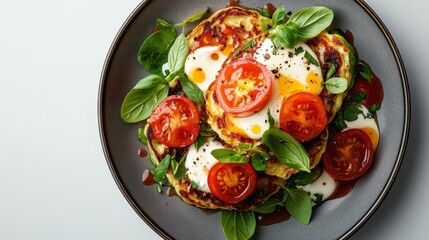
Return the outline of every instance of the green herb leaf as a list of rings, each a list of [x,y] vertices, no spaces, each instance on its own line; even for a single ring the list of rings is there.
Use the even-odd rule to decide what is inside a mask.
[[[381,107],[381,106],[376,104],[372,104],[369,108],[370,109],[368,109],[370,113],[374,113],[382,108]]]
[[[145,134],[144,133],[144,127],[139,127],[138,130],[138,138],[141,143],[147,145],[147,139]]]
[[[310,197],[308,193],[300,189],[292,189],[286,188],[284,198],[285,202],[285,206],[288,211],[291,215],[293,217],[299,221],[304,224],[309,224],[312,212],[312,202]]]
[[[171,24],[166,21],[166,20],[158,18],[156,21],[158,28],[164,31],[166,31],[170,30],[174,28],[174,25]]]
[[[366,64],[365,64],[361,62],[357,63],[362,67],[361,71],[359,73],[360,76],[369,81],[371,81],[371,80],[373,76],[371,68]]]
[[[208,6],[205,10],[199,12],[188,18],[183,21],[183,25],[187,24],[188,23],[194,22],[202,19],[204,16],[209,10]]]
[[[326,75],[326,79],[329,79],[333,77],[336,71],[336,68],[334,64],[327,62],[326,65],[327,63],[330,67]]]
[[[251,238],[255,231],[256,227],[256,220],[255,215],[253,211],[244,211],[246,212],[236,211],[222,210],[221,212],[220,219],[221,225],[223,229],[224,233],[228,240],[245,240]]]
[[[296,185],[303,186],[307,185],[313,182],[320,177],[320,176],[323,172],[323,168],[319,165],[316,166],[316,167],[312,169],[310,173],[306,172],[298,172],[298,173],[293,175],[290,180]]]
[[[254,153],[252,157],[252,165],[257,171],[261,171],[265,170],[266,166],[266,161],[264,157],[260,154],[258,153]]]
[[[261,213],[265,214],[272,213],[276,210],[276,206],[282,203],[281,199],[273,198],[274,197],[270,198],[261,204],[257,205],[255,209],[254,208],[254,212]]]
[[[275,125],[275,121],[271,114],[269,107],[267,112],[268,118],[269,128],[273,128]]]
[[[319,65],[318,60],[311,55],[308,51],[305,51],[304,57],[306,58],[308,64],[312,64],[318,67],[319,67]]]
[[[179,76],[179,80],[183,90],[187,97],[189,98],[196,103],[200,103],[201,104],[205,102],[204,95],[203,91],[193,82],[188,79],[184,74],[180,74]]]
[[[269,37],[273,42],[276,48],[282,47],[293,48],[298,42],[302,42],[306,40],[316,36],[330,25],[334,17],[334,13],[331,9],[324,7],[310,7],[301,9],[294,13],[285,24],[278,25],[271,30]]]
[[[197,138],[194,143],[194,145],[197,151],[198,151],[199,148],[205,144],[206,140],[207,137],[203,136],[199,134]]]
[[[272,16],[272,19],[273,27],[275,27],[279,24],[284,23],[284,22],[286,15],[286,10],[284,5],[280,5],[275,11]]]
[[[280,161],[290,167],[302,171],[310,172],[310,163],[308,155],[304,147],[291,136],[287,133],[275,128],[270,128],[263,133],[262,139],[262,143],[269,147],[269,148]]]
[[[175,40],[169,51],[168,56],[168,67],[170,71],[170,75],[172,74],[176,74],[176,72],[182,69],[189,53],[188,43],[186,38],[184,34],[182,32]]]
[[[342,93],[347,90],[347,85],[348,83],[346,79],[344,78],[338,77],[335,77],[328,79],[324,84],[328,91],[329,91],[334,94],[338,94]]]
[[[250,160],[247,157],[242,155],[243,154],[229,149],[215,149],[211,151],[211,153],[215,159],[216,158],[219,161],[223,163],[246,163]]]
[[[156,168],[154,170],[153,174],[153,178],[155,181],[159,183],[163,183],[165,181],[168,168],[170,165],[171,156],[170,155],[166,155]]]
[[[263,16],[269,18],[273,17],[272,16],[270,12],[267,8],[256,8],[258,9],[253,9],[255,10],[261,14]]]
[[[340,110],[337,114],[333,121],[333,123],[335,127],[338,131],[342,131],[343,129],[347,128],[347,126],[344,120],[344,112]]]
[[[304,53],[304,49],[301,47],[299,47],[295,49],[294,55],[296,56],[302,53],[303,51]]]
[[[147,119],[150,115],[152,111],[158,104],[162,100],[168,95],[169,85],[167,81],[161,76],[152,74],[143,79],[139,81],[136,85],[126,96],[121,107],[121,117],[125,122],[129,123],[133,123],[141,121]]]
[[[364,92],[356,92],[358,93],[354,93],[350,94],[347,96],[352,103],[360,103],[366,98],[367,94]]]
[[[148,71],[153,74],[162,75],[162,67],[168,60],[168,53],[176,38],[176,34],[174,31],[170,30],[165,31],[161,30],[153,33],[144,41],[139,50],[138,55],[138,61],[142,67],[143,67]]]
[[[200,129],[199,134],[202,136],[207,137],[211,137],[216,135],[216,134],[209,124],[207,122],[203,121],[201,121],[200,124]]]
[[[344,110],[343,115],[344,120],[350,122],[354,121],[358,119],[358,115],[363,113],[359,105],[355,104],[353,104],[349,106]]]

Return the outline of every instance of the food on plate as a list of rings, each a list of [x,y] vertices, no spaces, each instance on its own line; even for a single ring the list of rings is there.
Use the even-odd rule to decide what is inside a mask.
[[[305,224],[310,222],[313,207],[330,198],[345,183],[355,181],[369,170],[374,161],[373,156],[379,144],[380,134],[375,113],[380,109],[383,97],[383,90],[381,82],[366,63],[358,58],[351,33],[332,28],[333,11],[325,7],[307,7],[290,14],[283,5],[276,9],[270,4],[263,8],[255,9],[233,6],[218,10],[205,19],[206,9],[174,25],[162,19],[157,19],[157,30],[144,41],[138,53],[138,61],[150,74],[140,80],[125,98],[120,112],[124,122],[139,123],[139,139],[148,146],[150,160],[154,167],[150,171],[161,192],[161,186],[170,186],[184,202],[201,208],[221,210],[221,224],[228,238],[233,234],[242,231],[239,225],[251,230],[242,238],[250,238],[255,228],[255,214],[270,214],[281,208],[286,209],[292,217]],[[186,35],[186,24],[202,20]],[[175,33],[179,26],[182,32]]]

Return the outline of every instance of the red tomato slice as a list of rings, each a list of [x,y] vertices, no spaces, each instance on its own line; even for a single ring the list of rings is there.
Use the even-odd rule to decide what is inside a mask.
[[[230,203],[236,203],[241,201],[250,195],[254,190],[256,186],[257,182],[257,174],[255,170],[250,163],[223,163],[219,162],[212,166],[209,172],[208,179],[208,185],[211,191],[215,196],[224,201]]]
[[[149,121],[152,128],[154,137],[163,144],[170,147],[183,147],[192,144],[196,139],[199,133],[200,121],[199,114],[195,103],[186,97],[175,95],[171,95],[161,101],[152,113]]]
[[[253,114],[265,106],[271,96],[272,86],[271,74],[264,65],[253,59],[246,58],[242,58],[233,61],[229,64],[223,67],[219,73],[216,82],[216,98],[220,105],[226,112],[238,117],[245,117]]]
[[[308,92],[296,92],[284,100],[281,107],[280,116],[280,128],[284,131],[288,133],[298,141],[301,142],[306,142],[318,136],[327,124],[327,115],[322,101],[318,95]]]
[[[342,181],[348,181],[356,179],[364,174],[370,167],[372,163],[374,150],[373,149],[371,140],[366,133],[359,129],[350,129],[339,133],[334,137],[333,141],[329,143],[327,148],[323,156],[323,164],[324,168],[335,180]]]

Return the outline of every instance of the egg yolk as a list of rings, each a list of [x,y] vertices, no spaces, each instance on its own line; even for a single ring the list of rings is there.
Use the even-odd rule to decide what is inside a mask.
[[[203,83],[205,81],[206,77],[206,75],[203,69],[201,68],[195,68],[190,71],[189,78],[192,82],[197,83]]]
[[[235,49],[230,45],[225,45],[224,47],[220,48],[222,54],[226,56],[227,56]]]
[[[261,125],[255,124],[251,126],[251,131],[253,134],[257,134],[261,133],[261,129],[262,130],[260,126]]]
[[[377,148],[379,140],[379,135],[377,131],[375,129],[367,127],[368,128],[364,128],[360,129],[362,130],[370,137],[373,147],[374,151]]]
[[[298,91],[305,90],[306,88],[304,85],[295,79],[282,75],[280,75],[278,79],[279,86],[279,90],[282,97],[286,98],[287,97],[292,93],[296,91]]]
[[[314,71],[310,71],[308,75],[307,74],[306,82],[308,86],[309,91],[318,95],[322,90],[322,78]]]
[[[226,121],[227,128],[232,132],[236,133],[244,137],[249,138],[249,136],[238,126],[237,125],[229,115],[226,115],[225,119]]]

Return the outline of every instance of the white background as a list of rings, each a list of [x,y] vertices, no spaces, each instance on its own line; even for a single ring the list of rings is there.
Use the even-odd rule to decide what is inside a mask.
[[[140,0],[111,1],[91,0],[60,1],[56,0],[20,1],[0,0],[0,213],[0,239],[146,239],[150,240],[161,239],[136,214],[119,191],[107,166],[99,139],[97,115],[97,98],[100,75],[107,52],[119,28]],[[429,22],[427,7],[424,0],[395,1],[386,0],[367,0],[368,4],[377,12],[392,34],[399,48],[406,66],[412,95],[412,127],[408,150],[398,177],[384,203],[364,227],[352,239],[421,239],[427,236],[427,215],[429,211],[429,192],[426,187],[429,182],[429,149],[426,141],[429,137],[429,129],[423,124],[429,121],[429,110],[426,105],[429,101],[428,46],[429,36],[425,22]]]

